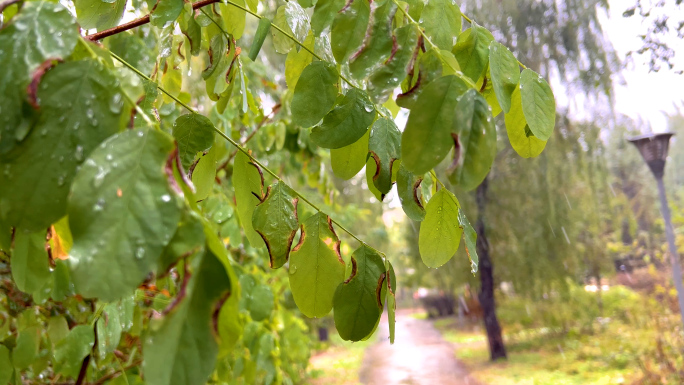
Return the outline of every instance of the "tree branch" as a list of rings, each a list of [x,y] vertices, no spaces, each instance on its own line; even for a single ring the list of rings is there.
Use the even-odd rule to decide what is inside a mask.
[[[132,21],[109,29],[102,31],[96,33],[85,37],[88,40],[92,41],[96,41],[140,26],[146,24],[150,22],[150,16],[149,14],[139,18]],[[201,0],[192,4],[193,9],[198,9],[218,2],[221,0]]]

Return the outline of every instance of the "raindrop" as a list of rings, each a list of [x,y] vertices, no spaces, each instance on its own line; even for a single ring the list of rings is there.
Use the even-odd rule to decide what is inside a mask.
[[[165,194],[161,196],[161,200],[164,202],[170,202],[171,199],[170,195],[166,194]]]
[[[110,106],[109,106],[112,113],[117,114],[121,112],[122,106],[122,95],[119,93],[115,93],[110,101]]]
[[[82,146],[80,145],[79,144],[76,148],[75,155],[75,159],[79,162],[83,161],[84,155],[84,151]]]
[[[142,247],[138,247],[135,252],[135,258],[140,260],[141,259],[144,257],[145,253],[145,249]]]
[[[368,112],[369,112],[373,111],[374,107],[372,105],[368,104],[367,103],[364,107],[365,111]]]
[[[96,203],[93,208],[94,211],[102,211],[103,207],[104,209],[105,202],[103,198],[100,198]]]
[[[93,186],[96,188],[100,187],[106,176],[108,172],[108,170],[104,168],[100,168],[98,173],[95,176],[93,180]]]
[[[144,133],[142,130],[140,130],[137,132],[137,136],[139,137],[143,137]]]
[[[107,161],[111,161],[113,158],[112,154],[107,154],[105,157],[105,158]]]
[[[92,109],[90,109],[90,108],[86,110],[86,116],[90,119],[92,119],[94,117],[94,113]],[[88,105],[90,104],[88,100],[86,100],[86,105]]]

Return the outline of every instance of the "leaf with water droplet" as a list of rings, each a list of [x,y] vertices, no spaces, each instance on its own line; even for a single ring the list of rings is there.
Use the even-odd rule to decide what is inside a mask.
[[[95,335],[92,325],[78,325],[69,331],[66,337],[57,343],[54,350],[54,367],[55,371],[67,376],[76,378],[82,365],[83,360],[91,351],[94,344]]]
[[[373,71],[368,81],[368,92],[374,102],[380,103],[386,100],[407,76],[409,63],[414,55],[418,56],[419,45],[418,47],[419,30],[412,25],[406,25],[395,30],[394,35],[396,45],[387,61]]]
[[[353,77],[360,80],[366,78],[376,66],[383,66],[385,61],[389,58],[392,53],[394,44],[392,19],[397,11],[397,5],[391,1],[386,1],[383,5],[378,2],[373,2],[371,13],[369,20],[373,20],[368,25],[362,45],[350,58],[349,68]]]
[[[356,142],[364,135],[375,118],[376,114],[373,104],[365,92],[356,88],[352,88],[343,96],[338,97],[337,105],[325,116],[322,123],[312,129],[310,139],[320,147],[334,149],[350,145]]]
[[[556,112],[554,95],[548,83],[537,73],[526,68],[522,73],[521,78],[520,87],[522,106],[522,110],[530,130],[536,138],[545,141],[549,139],[553,131],[555,124],[555,116]]]
[[[203,151],[211,147],[214,142],[214,124],[206,117],[196,113],[191,113],[179,116],[174,123],[173,128],[173,135],[177,142],[182,165],[187,170],[193,162],[198,152]]]
[[[293,1],[279,7],[273,20],[273,24],[283,30],[290,35],[296,38],[296,40],[302,42],[307,36],[309,29],[309,17],[305,10],[296,2]],[[276,52],[283,54],[287,54],[292,48],[295,48],[295,43],[289,38],[275,28],[272,28],[271,31],[273,42]]]
[[[71,273],[77,292],[86,297],[97,297],[106,301],[114,300],[132,292],[156,267],[161,254],[176,230],[180,217],[180,211],[173,198],[165,201],[164,197],[172,194],[164,170],[164,166],[173,148],[173,139],[160,131],[148,130],[128,130],[110,138],[94,151],[75,177],[68,207],[69,223],[73,237],[73,245],[69,258]],[[92,181],[101,169],[109,170],[98,187],[93,187]],[[120,166],[113,169],[112,162],[105,160],[108,153]]]
[[[315,36],[319,36],[327,28],[331,27],[335,16],[345,5],[345,0],[318,0],[315,5],[315,8],[311,20],[311,27],[315,34]]]
[[[192,181],[196,189],[195,199],[198,201],[206,199],[211,192],[215,182],[216,174],[216,147],[212,147],[206,154],[202,154],[197,161],[198,162],[192,173]]]
[[[444,50],[451,50],[454,44],[454,40],[458,37],[461,32],[462,16],[457,2],[450,0],[430,0],[423,8],[420,19],[420,25],[425,29],[425,33],[436,46]]]
[[[291,246],[298,228],[299,223],[297,215],[297,209],[298,199],[290,188],[283,182],[280,181],[269,187],[263,199],[254,209],[252,220],[252,224],[255,231],[260,235],[267,247],[269,254],[271,268],[278,268],[284,265],[288,260]]]
[[[495,41],[491,41],[489,48],[489,61],[491,78],[495,94],[499,104],[504,112],[507,113],[511,110],[511,101],[512,95],[518,84],[520,79],[520,69],[517,60],[507,47]]]
[[[183,9],[184,1],[182,0],[158,0],[150,15],[150,23],[156,27],[161,28],[168,24],[169,24],[176,20],[180,15]]]
[[[337,286],[344,280],[345,264],[340,253],[340,241],[335,232],[330,218],[325,214],[318,212],[310,217],[303,223],[299,242],[292,252],[289,270],[289,282],[295,302],[302,313],[309,317],[322,317],[329,313],[333,305],[333,296]]]
[[[429,201],[426,208],[426,215],[420,227],[419,238],[419,249],[422,260],[429,267],[436,268],[441,266],[451,259],[458,249],[463,231],[459,223],[459,210],[460,206],[456,197],[449,191],[442,187]]]
[[[494,39],[491,32],[474,22],[471,27],[467,29],[458,37],[457,42],[452,51],[459,64],[460,70],[476,84],[483,75],[488,66],[489,58],[489,45]]]
[[[13,185],[13,189],[0,189],[0,206],[8,208],[4,213],[7,222],[14,226],[34,231],[46,228],[66,214],[66,201],[74,174],[83,160],[96,146],[123,127],[121,114],[112,112],[110,106],[112,98],[118,93],[117,81],[112,72],[93,59],[84,60],[59,64],[43,76],[37,94],[41,101],[40,106],[41,115],[35,127],[25,140],[17,146],[15,157],[5,165],[5,170],[0,175],[0,185]],[[89,115],[99,119],[97,127],[91,127]],[[68,129],[78,124],[82,127],[78,130]],[[59,119],[64,116],[68,118],[60,124]]]
[[[50,272],[48,262],[49,258],[45,248],[46,240],[45,231],[30,233],[21,230],[15,232],[14,243],[14,250],[12,254],[12,278],[18,289],[26,293],[31,294],[42,288],[50,277]]]
[[[75,0],[74,3],[78,22],[83,29],[96,29],[99,31],[114,27],[118,24],[122,17],[126,6],[127,0],[110,0],[106,1],[100,0]]]
[[[370,6],[368,1],[364,0],[351,0],[335,15],[331,30],[331,44],[332,50],[335,60],[339,63],[343,63],[347,61],[352,54],[356,52],[363,42],[369,21],[370,15]]]
[[[101,316],[98,320],[96,329],[97,333],[97,340],[98,346],[97,351],[101,360],[103,360],[118,347],[120,341],[122,330],[122,326],[120,320],[119,304],[115,302],[105,305]]]

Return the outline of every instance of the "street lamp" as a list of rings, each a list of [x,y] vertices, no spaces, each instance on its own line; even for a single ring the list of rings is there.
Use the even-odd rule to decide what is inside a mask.
[[[675,286],[678,295],[678,299],[682,321],[684,323],[684,289],[682,281],[682,274],[680,262],[675,243],[674,234],[669,207],[666,195],[663,181],[664,169],[669,148],[669,142],[674,133],[666,132],[668,133],[653,133],[627,139],[634,144],[640,152],[645,161],[651,170],[657,182],[661,207],[661,211],[665,222],[666,234],[670,252],[670,258],[672,266],[672,273]]]

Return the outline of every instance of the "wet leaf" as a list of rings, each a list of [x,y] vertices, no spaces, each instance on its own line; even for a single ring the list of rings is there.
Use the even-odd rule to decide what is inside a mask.
[[[474,189],[481,183],[489,172],[496,156],[496,129],[489,105],[485,99],[474,89],[469,89],[460,99],[456,107],[455,115],[456,123],[452,132],[452,136],[455,148],[453,163],[449,171],[449,177],[452,182],[467,191]]]
[[[457,61],[462,72],[471,79],[475,83],[483,76],[489,61],[489,45],[494,39],[491,33],[486,29],[473,22],[471,28],[467,29],[458,37],[457,42],[452,51]]]
[[[441,266],[451,259],[458,249],[461,237],[463,232],[458,221],[459,217],[458,215],[460,206],[455,196],[449,191],[442,187],[429,201],[426,208],[426,216],[420,227],[419,238],[419,249],[422,260],[429,267],[436,268]]]
[[[331,27],[336,14],[345,6],[345,0],[318,0],[316,3],[313,15],[311,19],[311,27],[317,37],[327,28]]]
[[[306,67],[312,62],[313,56],[310,52],[304,49],[297,51],[292,49],[288,54],[285,63],[285,75],[287,87],[290,89],[295,89],[296,84],[304,69]],[[314,41],[314,36],[311,32],[307,37],[303,44],[313,52],[315,44]]]
[[[332,50],[335,60],[339,63],[346,62],[359,48],[363,42],[369,21],[370,13],[370,4],[365,0],[351,0],[338,12],[334,18],[331,31],[331,42]]]
[[[69,331],[67,336],[56,344],[54,351],[55,370],[65,375],[76,378],[79,372],[84,358],[91,352],[95,339],[93,327],[88,325],[78,325]]]
[[[445,75],[444,63],[441,59],[441,52],[435,49],[431,49],[420,56],[418,60],[418,68],[413,70],[419,73],[415,76],[413,82],[409,77],[403,82],[409,81],[405,90],[402,83],[403,93],[398,95],[395,102],[401,107],[409,109],[413,109],[422,92],[434,81]]]
[[[299,225],[297,214],[297,208],[298,198],[290,188],[284,183],[279,181],[270,186],[262,202],[258,204],[254,210],[252,221],[253,228],[260,235],[267,247],[269,254],[271,268],[278,268],[284,265],[289,259],[290,249]]]
[[[491,78],[489,67],[488,67],[485,78],[483,81],[483,86],[482,95],[487,101],[492,110],[493,117],[498,116],[502,111],[496,96]]]
[[[169,23],[174,22],[180,15],[183,9],[184,4],[184,0],[158,0],[150,15],[150,23],[156,27],[161,28],[165,27]]]
[[[512,95],[518,85],[520,78],[520,69],[517,61],[514,55],[503,45],[495,41],[490,43],[489,61],[491,78],[495,94],[499,104],[504,112],[507,113],[511,110],[511,101]]]
[[[544,149],[546,142],[536,138],[529,128],[523,112],[520,87],[516,87],[511,97],[511,107],[508,113],[505,114],[505,122],[507,134],[512,147],[522,158],[529,158],[538,156]]]
[[[425,204],[420,187],[423,180],[423,176],[417,176],[410,172],[401,164],[400,167],[397,178],[397,191],[402,205],[402,209],[408,217],[415,221],[422,221],[425,217]]]
[[[117,26],[123,15],[126,6],[127,0],[115,0],[111,1],[93,0],[74,0],[74,5],[76,12],[78,22],[83,29],[96,29],[99,31]]]
[[[376,172],[373,177],[373,182],[376,187],[383,195],[389,193],[393,184],[392,173],[393,166],[396,167],[395,161],[399,159],[401,152],[401,134],[393,120],[388,118],[380,118],[372,125],[369,142],[369,150],[371,158],[376,162]]]
[[[202,154],[198,160],[198,162],[192,173],[192,181],[196,191],[195,198],[199,201],[206,199],[212,191],[216,176],[216,150],[213,146],[206,154]]]
[[[37,92],[41,114],[37,123],[27,138],[17,146],[15,156],[3,166],[3,171],[0,175],[0,185],[17,186],[11,189],[0,189],[0,205],[3,209],[6,221],[11,225],[33,231],[44,230],[66,214],[66,203],[71,184],[77,169],[96,146],[122,128],[121,114],[123,107],[123,97],[117,86],[118,82],[113,73],[96,60],[87,59],[79,61],[64,63],[47,72],[40,82]]]
[[[408,67],[412,58],[418,55],[418,45],[419,31],[412,25],[407,25],[395,30],[396,46],[392,53],[380,67],[374,70],[369,79],[368,92],[374,102],[381,102],[387,99],[391,94],[401,83],[407,75]]]
[[[351,57],[349,66],[352,76],[358,79],[365,79],[375,67],[388,59],[392,52],[393,48],[393,33],[392,21],[397,10],[396,4],[391,1],[387,1],[383,4],[379,6],[377,1],[373,3],[370,19],[371,21],[368,25],[362,45]]]
[[[119,314],[118,303],[110,303],[105,306],[101,315],[97,322],[97,341],[98,345],[97,350],[100,360],[104,360],[108,354],[113,353],[118,346],[120,341],[122,330]]]
[[[350,179],[359,173],[366,163],[369,146],[370,129],[359,140],[352,144],[338,149],[334,149],[330,150],[331,162],[333,173],[338,177],[346,180]]]
[[[253,61],[255,61],[271,28],[271,22],[268,18],[263,17],[259,21],[257,29],[251,46],[250,45],[249,58]]]
[[[193,162],[197,153],[205,150],[212,146],[214,139],[214,125],[208,118],[202,115],[194,113],[179,116],[174,123],[173,128],[173,135],[177,142],[182,165],[187,170]]]
[[[410,171],[416,174],[424,174],[439,164],[453,146],[453,141],[451,137],[451,133],[457,123],[454,114],[459,97],[469,88],[462,80],[454,75],[449,75],[438,79],[431,83],[420,95],[410,114],[402,137],[401,146],[402,152],[401,156],[403,165]]]
[[[14,241],[14,252],[12,253],[11,266],[12,278],[18,289],[26,293],[32,294],[42,288],[50,277],[50,273],[47,253],[45,248],[46,242],[46,235],[45,231],[41,231],[33,233],[29,233],[22,231],[16,231]]]
[[[232,183],[235,190],[236,207],[239,218],[246,236],[252,247],[259,247],[263,245],[263,241],[252,225],[253,213],[255,208],[260,202],[264,194],[264,180],[261,170],[242,152],[238,151],[234,161]]]
[[[365,246],[362,246],[352,254],[352,272],[349,278],[338,286],[334,295],[334,315],[335,325],[342,339],[349,341],[359,341],[370,335],[377,325],[383,309],[381,294],[385,279],[386,271],[382,257],[374,251]]]
[[[441,49],[446,50],[451,50],[454,44],[454,40],[458,37],[461,32],[462,15],[457,3],[451,0],[429,0],[421,12],[420,23],[425,30],[425,32],[432,42],[434,44]]]
[[[555,99],[552,91],[545,79],[535,72],[526,68],[522,73],[520,83],[520,89],[522,105],[522,109],[529,128],[536,138],[545,141],[549,139],[552,134],[555,124]]]
[[[302,313],[309,317],[322,317],[328,314],[333,306],[333,296],[338,285],[344,280],[345,264],[340,253],[340,241],[335,232],[330,218],[325,214],[318,212],[310,217],[303,223],[300,241],[293,251],[289,267],[289,282],[295,302]]]
[[[337,87],[338,77],[338,73],[334,66],[329,63],[320,61],[317,61],[310,64],[303,70],[295,88],[291,106],[292,119],[293,123],[305,128],[313,126],[321,120],[334,106],[338,93]]]
[[[228,4],[219,3],[219,5],[226,32],[233,36],[236,41],[241,38],[245,29],[246,19],[246,12],[238,7]],[[245,0],[231,0],[236,4],[243,6],[245,6]]]
[[[119,33],[109,37],[105,40],[110,50],[139,70],[146,74],[151,74],[154,68],[154,59],[156,52],[149,48],[140,37],[131,33],[123,32],[125,33]],[[147,80],[143,80],[145,86]],[[146,93],[149,88],[145,87]],[[156,92],[156,87],[153,88]]]
[[[159,260],[158,274],[164,273],[172,266],[178,262],[179,258],[186,258],[198,252],[202,251],[205,243],[205,238],[203,226],[198,214],[192,211],[183,211],[177,230],[166,247],[165,247]]]
[[[278,8],[273,24],[281,29],[301,42],[306,38],[309,30],[309,17],[305,10],[295,1],[290,1]],[[296,46],[293,40],[286,36],[275,28],[272,28],[271,31],[274,45],[276,52],[283,54],[287,54],[290,50]]]
[[[69,222],[74,242],[69,258],[71,273],[77,292],[86,297],[96,297],[105,301],[115,300],[131,292],[156,268],[159,257],[175,232],[180,218],[180,212],[168,183],[164,167],[173,147],[171,136],[158,131],[148,130],[128,130],[107,140],[92,153],[75,178],[68,206]]]
[[[322,123],[312,129],[310,139],[319,146],[325,148],[335,149],[350,145],[356,142],[367,132],[368,128],[372,123],[376,115],[375,107],[365,92],[355,88],[351,88],[343,97],[339,97],[337,105],[325,116]]]

